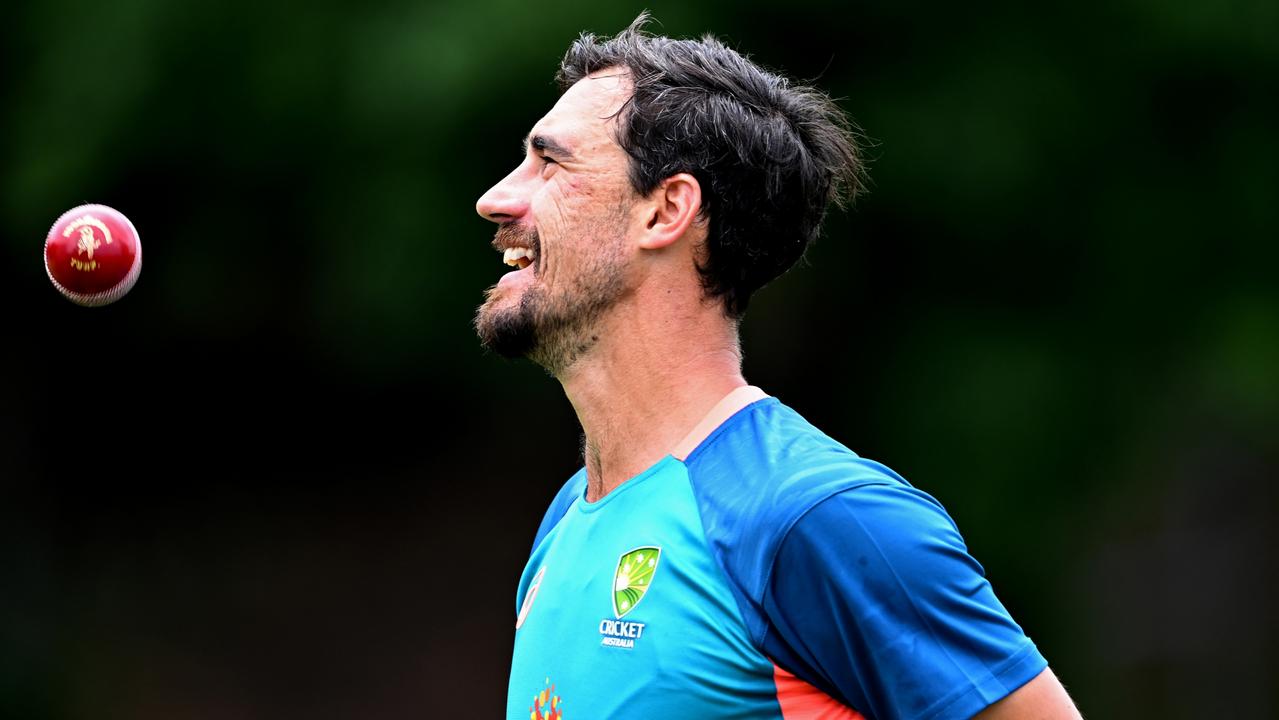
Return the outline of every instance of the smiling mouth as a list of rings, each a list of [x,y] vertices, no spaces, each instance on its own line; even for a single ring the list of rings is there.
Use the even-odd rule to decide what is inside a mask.
[[[523,226],[514,222],[506,222],[498,228],[492,241],[492,247],[500,253],[505,264],[517,270],[506,274],[513,276],[529,269],[534,275],[540,271],[540,240],[537,230],[529,226]]]
[[[522,270],[530,266],[536,258],[535,252],[532,248],[522,247],[510,247],[505,250],[503,254],[503,260],[506,265],[516,267]]]

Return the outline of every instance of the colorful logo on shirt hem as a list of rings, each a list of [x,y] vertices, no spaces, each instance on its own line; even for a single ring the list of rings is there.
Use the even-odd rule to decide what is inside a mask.
[[[530,707],[530,720],[562,720],[562,699],[555,692],[555,685],[550,682],[549,677],[547,677],[542,691],[534,696],[533,703]]]

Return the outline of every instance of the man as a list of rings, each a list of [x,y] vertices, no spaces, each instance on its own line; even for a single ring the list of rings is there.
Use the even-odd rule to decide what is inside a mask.
[[[816,235],[828,204],[857,191],[862,172],[847,121],[828,97],[763,71],[715,40],[679,41],[646,35],[645,15],[611,40],[582,35],[565,56],[558,78],[564,91],[558,103],[530,130],[522,163],[478,201],[477,212],[500,225],[493,244],[516,270],[503,276],[477,313],[476,328],[485,346],[507,356],[528,356],[560,380],[583,426],[585,466],[562,488],[545,515],[519,587],[508,718],[625,718],[1078,718],[1077,713],[1040,654],[999,603],[942,507],[887,468],[853,454],[742,378],[737,324],[753,292],[788,268]]]

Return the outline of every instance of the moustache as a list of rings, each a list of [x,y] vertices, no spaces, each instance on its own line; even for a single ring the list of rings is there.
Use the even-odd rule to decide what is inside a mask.
[[[530,248],[534,251],[535,257],[540,257],[540,237],[536,228],[526,228],[512,222],[501,225],[496,232],[491,244],[497,251],[502,252],[509,248],[518,247],[525,247]]]

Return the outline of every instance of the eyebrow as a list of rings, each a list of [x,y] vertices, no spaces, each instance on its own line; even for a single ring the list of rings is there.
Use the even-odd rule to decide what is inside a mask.
[[[573,154],[567,147],[556,140],[547,136],[539,134],[532,134],[526,138],[524,144],[526,151],[529,146],[540,152],[547,153],[560,160],[569,160],[573,159]]]

